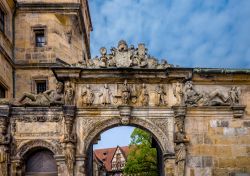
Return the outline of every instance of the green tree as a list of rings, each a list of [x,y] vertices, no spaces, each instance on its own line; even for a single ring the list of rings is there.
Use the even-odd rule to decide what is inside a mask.
[[[124,173],[127,175],[149,176],[156,176],[158,175],[157,166],[157,152],[155,148],[151,148],[152,142],[152,136],[147,132],[136,127],[131,135],[130,151],[127,160],[126,165],[124,169]]]

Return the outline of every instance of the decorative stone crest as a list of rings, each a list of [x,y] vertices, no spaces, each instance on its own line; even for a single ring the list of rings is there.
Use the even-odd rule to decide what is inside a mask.
[[[78,66],[86,68],[113,68],[111,67],[124,68],[130,67],[137,68],[141,68],[160,69],[164,69],[169,67],[173,67],[173,65],[168,64],[167,61],[163,61],[159,64],[156,58],[150,56],[147,51],[148,51],[144,44],[139,44],[137,49],[132,44],[129,48],[127,42],[123,40],[119,40],[117,48],[113,47],[110,49],[111,53],[107,55],[107,49],[104,47],[101,48],[100,51],[101,56],[99,57],[96,56],[95,58],[88,61],[88,63],[81,63],[73,64],[73,66]]]

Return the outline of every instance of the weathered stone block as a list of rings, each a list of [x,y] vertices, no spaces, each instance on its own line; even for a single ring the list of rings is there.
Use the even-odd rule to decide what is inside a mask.
[[[244,121],[243,124],[244,127],[250,127],[250,121]]]

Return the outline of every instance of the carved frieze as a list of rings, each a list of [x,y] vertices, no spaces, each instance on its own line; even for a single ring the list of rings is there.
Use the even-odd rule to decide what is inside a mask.
[[[232,106],[239,105],[240,101],[240,94],[241,92],[239,87],[233,86],[228,90],[225,90],[221,91],[220,89],[216,89],[212,90],[209,92],[204,92],[198,91],[195,89],[193,84],[192,81],[188,81],[185,83],[184,100],[186,105],[189,106]],[[227,94],[223,93],[226,92],[227,92]]]
[[[62,121],[62,116],[60,115],[51,116],[45,115],[35,115],[37,116],[33,115],[32,116],[30,115],[27,115],[23,116],[13,117],[17,120],[16,121],[20,122],[24,122],[28,123],[33,122],[58,122]]]
[[[76,100],[78,107],[105,106],[118,106],[122,105],[137,106],[168,106],[168,95],[167,97],[168,86],[164,84],[159,84],[161,85],[155,84],[143,84],[145,83],[139,84],[129,83],[125,79],[123,83],[111,84],[88,84],[78,85],[77,100]]]

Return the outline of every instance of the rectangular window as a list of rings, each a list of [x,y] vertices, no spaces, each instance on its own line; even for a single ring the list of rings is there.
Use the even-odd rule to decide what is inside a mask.
[[[6,98],[6,90],[1,84],[0,87],[0,98]]]
[[[2,10],[1,8],[0,11],[0,31],[4,32],[5,30],[5,14]]]
[[[44,81],[42,80],[38,80],[40,81],[36,81],[36,92],[37,94],[40,93],[44,93],[42,92],[46,91],[47,87],[45,79]]]
[[[44,29],[36,29],[38,30],[34,30],[35,36],[35,41],[36,47],[44,47],[45,45],[45,34]]]

